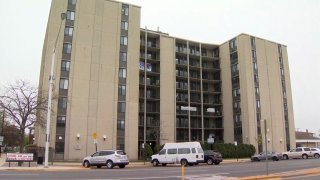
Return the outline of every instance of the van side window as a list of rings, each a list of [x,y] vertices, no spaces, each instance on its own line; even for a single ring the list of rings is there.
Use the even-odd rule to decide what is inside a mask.
[[[163,155],[166,154],[166,149],[162,149],[159,153],[159,155]]]
[[[177,149],[168,149],[167,154],[177,154]]]
[[[194,148],[192,148],[192,153],[196,153],[196,149]]]
[[[178,150],[178,154],[190,154],[190,148],[179,148]]]

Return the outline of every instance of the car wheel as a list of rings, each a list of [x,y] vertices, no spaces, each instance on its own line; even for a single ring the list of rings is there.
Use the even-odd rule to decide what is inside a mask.
[[[125,165],[119,165],[119,168],[125,168]]]
[[[315,154],[314,157],[314,158],[318,159],[320,156],[319,154]]]
[[[113,167],[113,162],[110,160],[108,160],[106,164],[106,165],[108,169],[112,169]]]
[[[209,165],[212,165],[213,163],[213,161],[210,157],[207,161],[208,166]]]
[[[155,160],[152,161],[153,166],[158,166],[159,162],[156,158]]]
[[[162,166],[166,166],[168,164],[164,163],[163,162]]]
[[[274,161],[278,161],[279,159],[277,157],[273,156],[272,159]]]
[[[181,165],[186,166],[188,165],[188,163],[186,159],[182,159],[181,161]]]
[[[101,168],[101,165],[97,165],[97,168]]]
[[[256,157],[255,156],[254,161],[260,161],[260,159]]]
[[[84,161],[83,165],[85,168],[89,168],[90,166],[90,165],[89,161],[85,160],[87,161]]]
[[[304,159],[308,159],[308,156],[305,154],[303,154],[302,157]]]
[[[288,160],[288,158],[289,160],[288,155],[283,155],[283,159],[286,160]]]

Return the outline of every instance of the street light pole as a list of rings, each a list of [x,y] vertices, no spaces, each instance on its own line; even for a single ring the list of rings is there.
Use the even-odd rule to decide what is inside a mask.
[[[264,127],[265,141],[266,153],[265,151],[266,155],[266,174],[268,177],[268,155],[267,140],[267,128],[266,119],[264,119]]]
[[[47,168],[48,168],[48,161],[49,151],[50,127],[51,109],[52,94],[53,78],[53,73],[55,56],[55,52],[57,43],[61,29],[62,23],[63,21],[66,17],[66,13],[61,13],[61,20],[59,29],[54,45],[52,52],[52,56],[51,67],[49,78],[48,100],[47,111],[47,115],[46,130],[46,134],[45,153],[45,163],[44,167]]]

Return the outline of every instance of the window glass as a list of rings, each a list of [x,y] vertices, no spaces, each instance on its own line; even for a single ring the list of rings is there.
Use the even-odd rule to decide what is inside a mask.
[[[118,95],[121,96],[125,96],[126,94],[126,85],[119,85],[118,88]]]
[[[60,84],[59,85],[60,89],[68,89],[68,79],[60,79]]]
[[[93,157],[98,156],[99,156],[99,153],[101,152],[97,152],[92,155]]]
[[[58,116],[57,119],[57,126],[60,127],[65,127],[66,117],[64,116]]]
[[[124,78],[126,78],[126,69],[124,68],[120,68],[119,71],[119,77]]]
[[[129,8],[127,7],[122,7],[122,15],[124,15],[128,16],[129,14]]]
[[[123,120],[118,120],[117,123],[117,129],[124,130],[125,128],[125,121]]]
[[[125,52],[120,52],[120,61],[125,61],[123,62],[127,61],[127,53]]]
[[[67,18],[66,16],[67,20],[74,20],[75,18],[75,12],[73,11],[69,11],[68,9],[67,14]]]
[[[69,4],[70,3],[74,5],[76,4],[77,0],[69,0]]]
[[[61,71],[70,71],[70,61],[62,60],[61,65]]]
[[[179,148],[178,150],[178,154],[190,154],[190,148]]]
[[[171,154],[177,154],[177,149],[168,149],[168,152],[166,153]]]
[[[55,152],[58,153],[64,153],[64,142],[56,142],[55,145]]]
[[[128,45],[128,38],[125,36],[121,36],[120,39],[120,44],[123,45]]]
[[[117,154],[121,155],[125,155],[127,154],[123,151],[117,151]],[[114,154],[114,152],[111,153]]]
[[[64,34],[66,36],[72,36],[73,34],[73,27],[65,27]]]
[[[310,151],[310,148],[304,148],[305,151]]]
[[[71,53],[72,45],[67,43],[64,43],[63,46],[63,53],[70,54]]]
[[[192,148],[192,153],[196,153],[196,149],[194,148]]]
[[[67,107],[67,97],[59,97],[58,100],[58,107],[62,109],[66,109]]]
[[[128,30],[128,22],[126,21],[121,21],[121,29],[124,30]]]
[[[297,152],[301,152],[303,150],[301,148],[297,148],[296,151]]]
[[[121,113],[125,112],[126,109],[125,105],[126,107],[126,103],[124,102],[118,102],[118,112],[122,112]]]
[[[159,153],[159,155],[163,155],[166,154],[166,149],[162,149]]]

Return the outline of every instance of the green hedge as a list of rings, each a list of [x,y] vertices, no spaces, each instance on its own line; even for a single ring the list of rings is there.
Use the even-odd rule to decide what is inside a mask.
[[[254,146],[250,144],[238,144],[238,146],[234,146],[236,145],[230,143],[226,144],[218,143],[213,143],[215,144],[211,145],[205,142],[206,143],[202,144],[201,143],[203,150],[210,150],[212,145],[212,148],[214,150],[220,151],[219,152],[222,154],[223,158],[245,158],[250,157],[255,154],[256,150]]]

